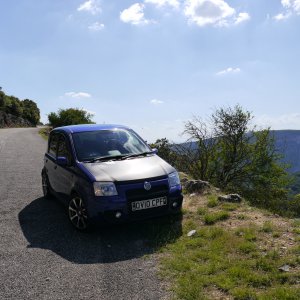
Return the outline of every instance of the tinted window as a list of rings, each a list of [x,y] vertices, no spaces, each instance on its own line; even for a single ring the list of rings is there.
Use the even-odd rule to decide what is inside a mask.
[[[84,160],[88,160],[92,159],[96,157],[109,156],[114,156],[132,154],[136,154],[150,151],[149,147],[145,143],[135,132],[127,130],[101,130],[97,131],[73,133],[73,139],[78,159],[81,161]]]
[[[57,146],[58,136],[58,135],[54,133],[54,134],[51,135],[50,138],[48,153],[49,153],[55,157],[56,157]]]
[[[60,156],[67,157],[70,162],[70,152],[69,152],[67,144],[66,139],[62,134],[60,134],[58,139],[57,156]]]

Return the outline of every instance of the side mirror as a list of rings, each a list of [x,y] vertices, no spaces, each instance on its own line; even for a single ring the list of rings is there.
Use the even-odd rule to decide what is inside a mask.
[[[58,158],[57,156],[56,163],[60,166],[66,166],[68,165],[68,161],[67,157],[59,156]]]
[[[152,153],[157,154],[158,154],[158,150],[159,149],[155,148],[150,149],[152,150]]]

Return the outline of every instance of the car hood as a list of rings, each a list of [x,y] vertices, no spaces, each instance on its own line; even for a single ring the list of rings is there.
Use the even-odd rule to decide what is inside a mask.
[[[131,158],[124,160],[119,160],[102,162],[86,163],[82,163],[83,165],[88,171],[94,177],[95,181],[127,181],[143,179],[151,178],[155,177],[164,176],[176,170],[157,155],[151,155],[151,156]]]

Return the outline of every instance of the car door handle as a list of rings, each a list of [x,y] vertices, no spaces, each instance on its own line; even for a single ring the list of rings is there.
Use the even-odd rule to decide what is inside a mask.
[[[55,164],[54,169],[57,169],[57,165],[56,166]]]

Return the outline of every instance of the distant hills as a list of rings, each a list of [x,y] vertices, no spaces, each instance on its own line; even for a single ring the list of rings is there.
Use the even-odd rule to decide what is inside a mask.
[[[278,151],[284,155],[284,157],[283,161],[288,164],[290,165],[289,172],[292,173],[300,172],[300,130],[276,130],[271,132],[274,134],[276,148]]]
[[[277,151],[283,154],[283,162],[288,164],[291,167],[288,169],[289,173],[295,173],[300,172],[300,130],[272,130],[271,133],[273,134],[275,141],[275,147]],[[180,144],[190,149],[196,149],[198,145],[194,142],[188,142]]]

